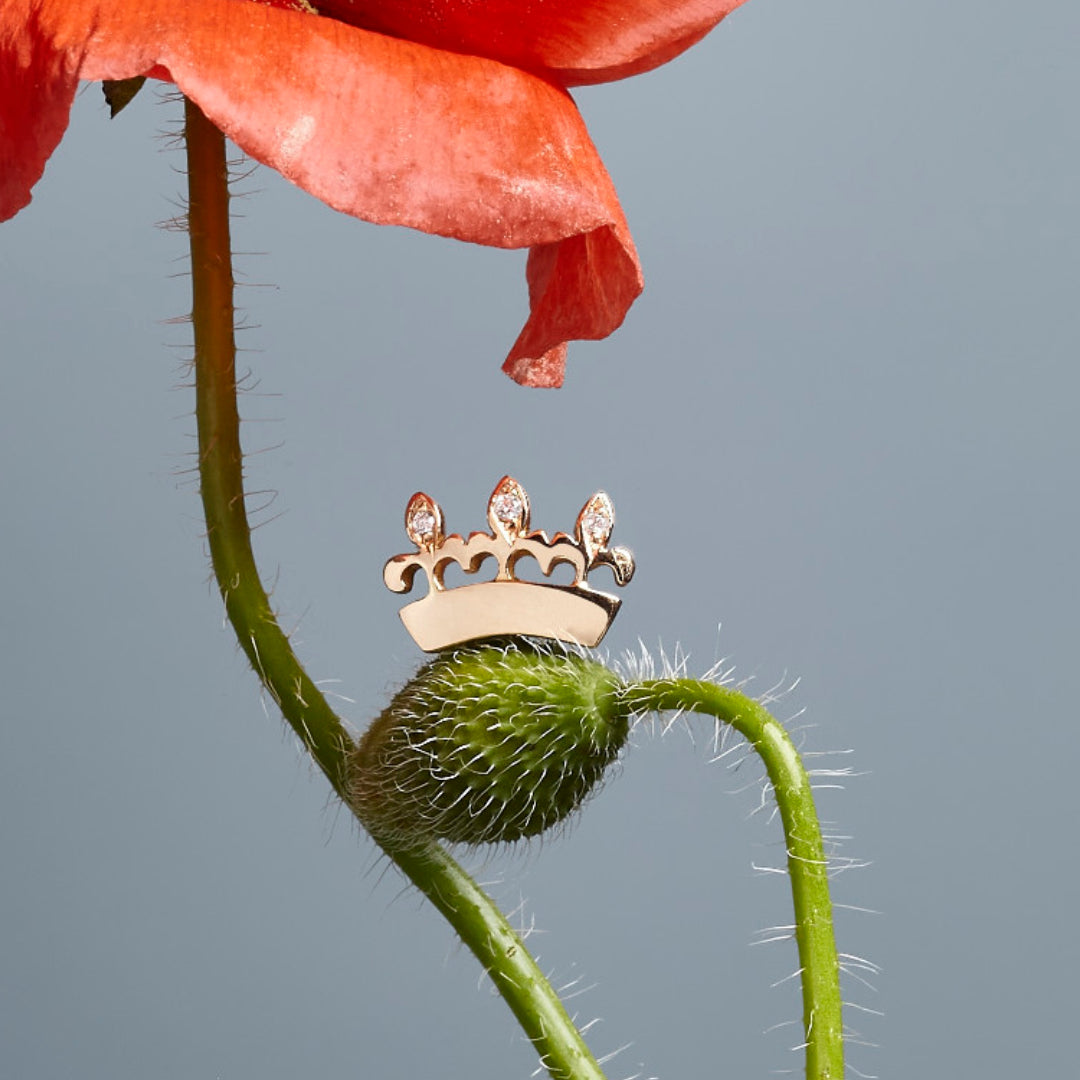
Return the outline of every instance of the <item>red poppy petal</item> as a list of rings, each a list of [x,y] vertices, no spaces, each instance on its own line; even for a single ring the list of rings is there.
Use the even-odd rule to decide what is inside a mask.
[[[448,50],[487,57],[542,74],[565,86],[613,81],[665,64],[695,43],[745,0],[486,0],[318,0],[319,12],[350,23]]]
[[[30,189],[40,179],[46,162],[63,136],[78,82],[79,57],[56,45],[42,26],[37,11],[27,11],[27,5],[0,0],[0,221],[7,220],[30,202]]]
[[[642,282],[636,254],[615,228],[605,227],[555,243],[531,248],[527,268],[530,295],[531,315],[502,368],[515,380],[530,385],[560,386],[566,345],[551,349],[549,326],[558,326],[564,339],[593,339],[606,336],[621,323],[626,312],[641,290]]]
[[[376,223],[396,224],[492,246],[541,248],[530,260],[529,275],[532,313],[508,360],[510,374],[521,382],[556,381],[552,372],[559,345],[573,337],[602,337],[616,328],[642,285],[639,265],[615,192],[570,96],[545,81],[492,61],[450,53],[350,27],[336,21],[274,9],[244,0],[53,0],[42,5],[36,45],[51,56],[66,49],[83,79],[121,78],[153,71],[170,76],[241,148],[335,208]]]

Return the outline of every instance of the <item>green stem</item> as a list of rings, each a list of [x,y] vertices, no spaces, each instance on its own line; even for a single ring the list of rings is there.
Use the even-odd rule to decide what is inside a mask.
[[[604,1074],[550,984],[501,912],[442,847],[432,842],[427,848],[388,847],[384,842],[383,847],[420,890],[452,924],[471,949],[518,1020],[553,1080],[604,1080]]]
[[[240,644],[269,693],[339,794],[344,790],[346,753],[352,744],[341,723],[296,658],[274,615],[254,561],[246,510],[236,391],[234,317],[227,165],[224,136],[190,100],[185,100],[189,211],[196,383],[196,410],[201,491],[213,568],[228,616]]]
[[[234,319],[227,164],[224,137],[192,101],[185,101],[196,389],[196,406],[201,490],[213,567],[229,620],[257,675],[337,792],[344,800],[347,754],[353,744],[341,722],[302,667],[277,621],[255,565],[246,511],[236,391]],[[493,902],[442,848],[408,849],[380,839],[382,848],[416,887],[435,904],[484,967],[528,1035],[555,1080],[603,1080],[603,1074],[542,972]]]
[[[807,1080],[840,1080],[844,1074],[839,966],[835,943],[826,858],[810,782],[799,755],[786,730],[760,704],[738,692],[708,682],[686,679],[659,679],[630,684],[623,693],[635,713],[689,711],[707,714],[731,725],[746,738],[762,760],[773,787],[785,834],[802,986]]]

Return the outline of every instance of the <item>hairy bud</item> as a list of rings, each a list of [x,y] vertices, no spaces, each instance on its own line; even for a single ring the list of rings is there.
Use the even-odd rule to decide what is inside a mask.
[[[404,841],[429,837],[466,844],[513,841],[538,835],[565,819],[579,807],[626,743],[630,714],[622,702],[620,679],[604,665],[554,643],[515,638],[448,649],[419,671],[364,734],[350,762],[349,785],[351,799],[362,820],[378,836]]]

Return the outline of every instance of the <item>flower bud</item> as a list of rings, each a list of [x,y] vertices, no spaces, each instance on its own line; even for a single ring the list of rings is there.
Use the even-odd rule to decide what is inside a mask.
[[[349,786],[351,801],[362,821],[378,837],[402,841],[436,838],[455,843],[507,842],[538,835],[565,819],[582,804],[627,741],[630,713],[622,703],[620,679],[604,665],[555,643],[518,638],[451,648],[441,653],[408,683],[365,733],[350,761]]]

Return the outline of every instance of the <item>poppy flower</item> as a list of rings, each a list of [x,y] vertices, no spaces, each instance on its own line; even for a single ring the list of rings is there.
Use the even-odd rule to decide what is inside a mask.
[[[651,69],[693,45],[743,0],[316,0],[317,10],[301,0],[0,0],[0,221],[22,209],[65,129],[78,80],[118,80],[142,74],[175,83],[238,147],[334,208],[374,223],[395,224],[491,246],[530,249],[527,268],[531,313],[503,367],[510,376],[525,385],[561,385],[567,340],[601,338],[617,328],[642,287],[640,265],[617,195],[566,87],[617,79]]]

